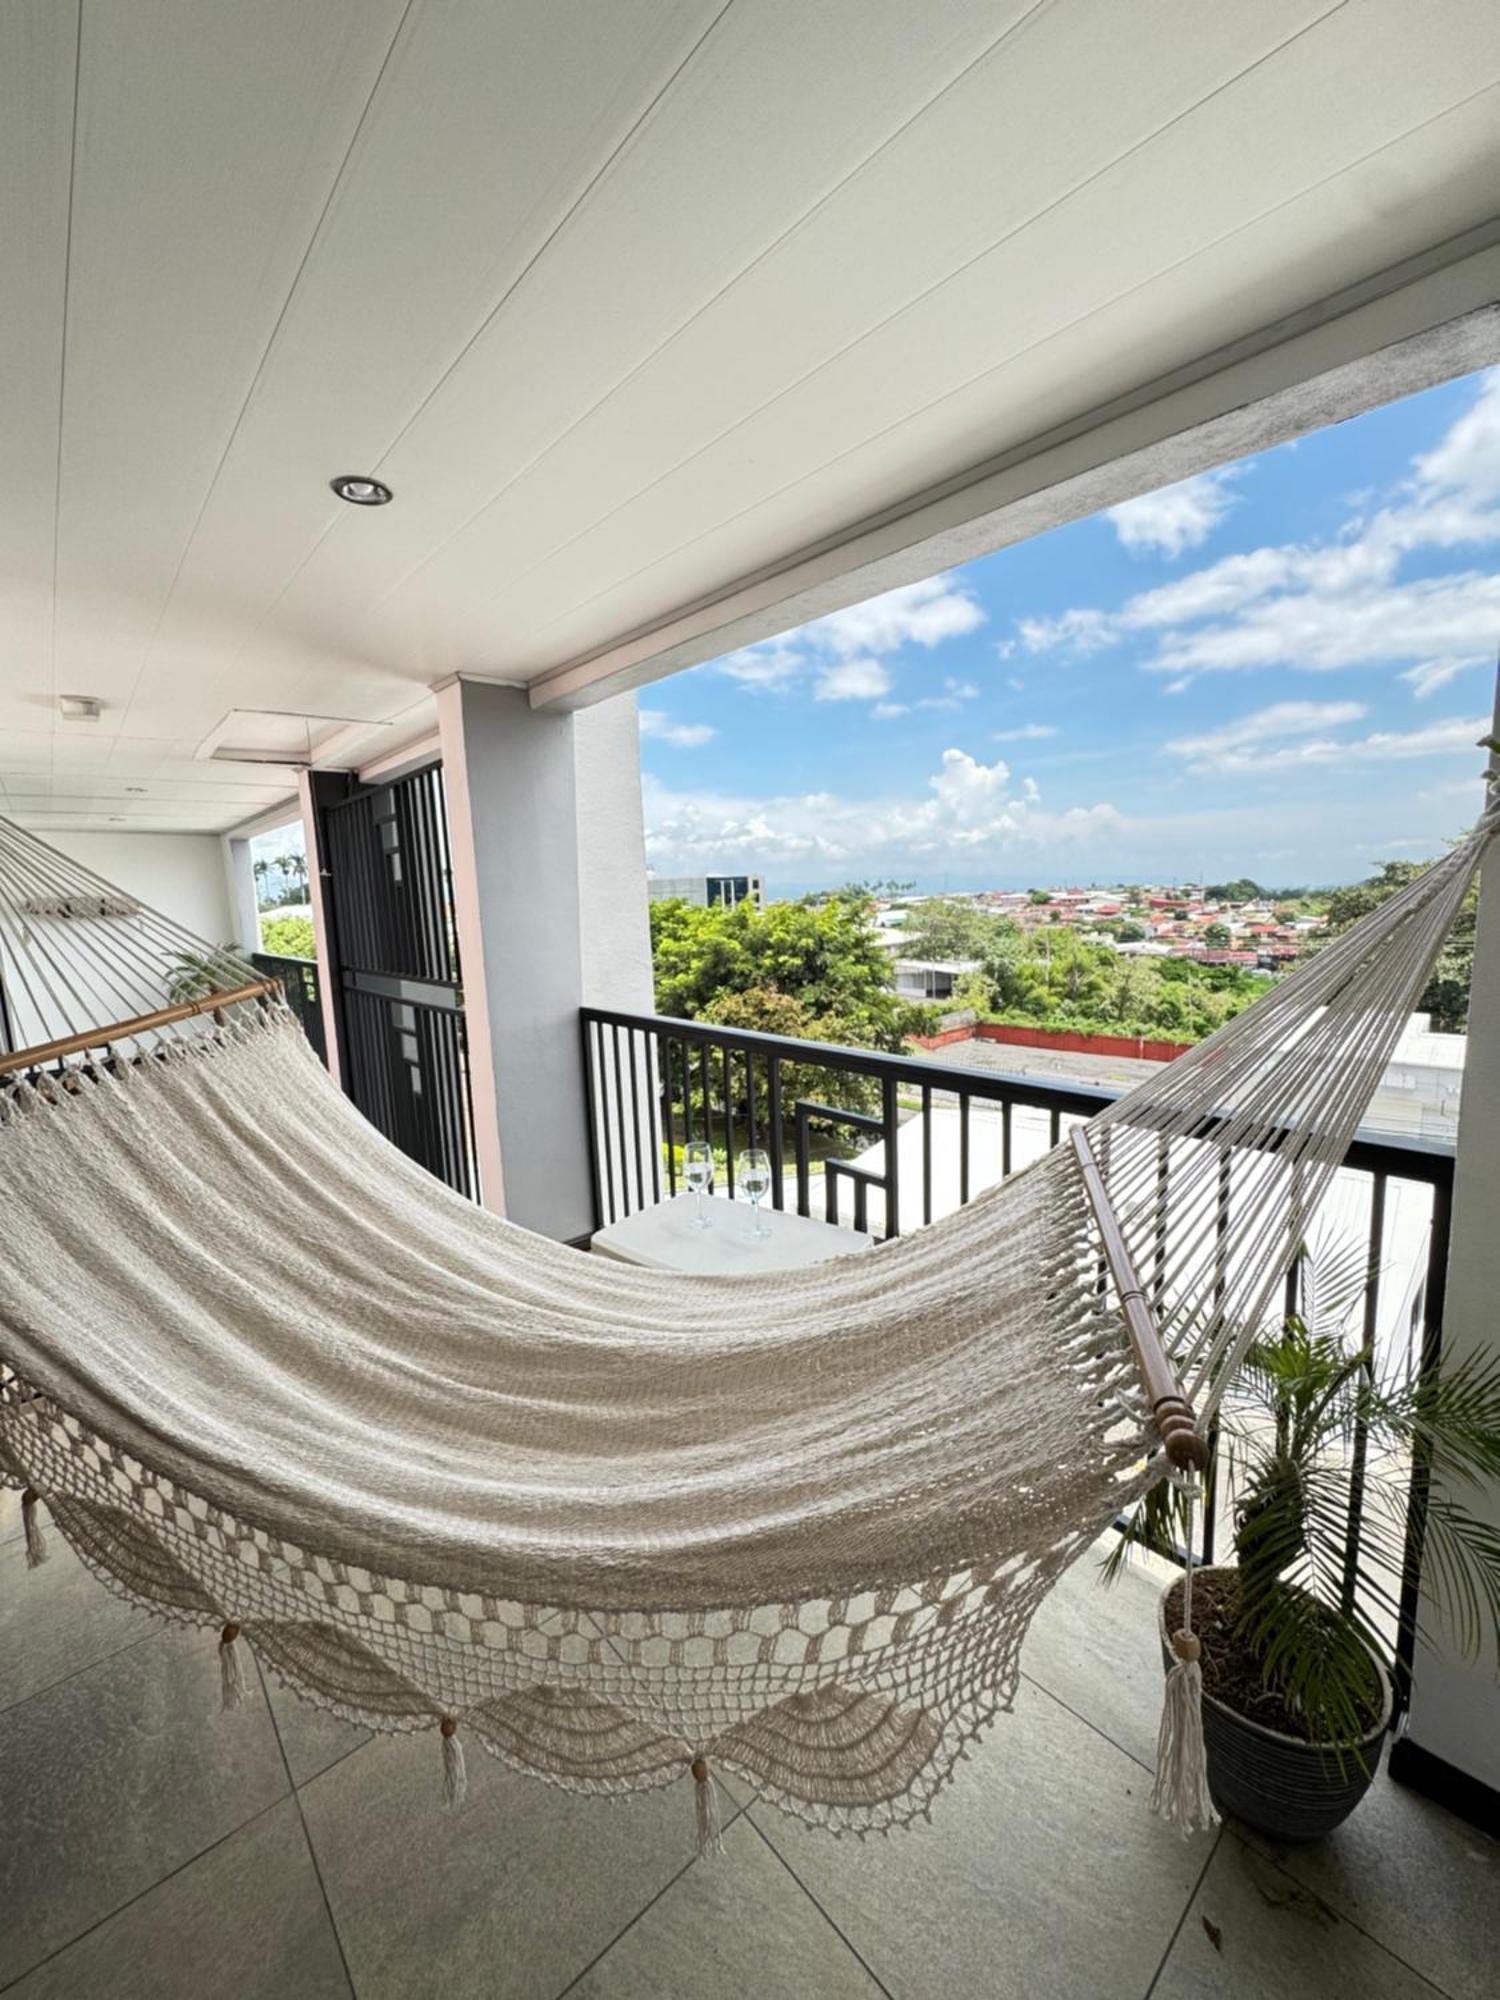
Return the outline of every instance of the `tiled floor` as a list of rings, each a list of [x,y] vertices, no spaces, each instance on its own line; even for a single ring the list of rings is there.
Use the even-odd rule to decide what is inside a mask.
[[[26,1572],[13,1495],[0,1500],[0,1989],[15,2000],[186,2000],[221,1993],[248,2000],[357,1994],[364,2000],[563,1995],[839,2000],[863,1995],[1183,2000],[1183,1996],[1329,1996],[1491,1995],[1500,1949],[1500,1848],[1383,1779],[1345,1830],[1315,1849],[1277,1853],[1231,1829],[1184,1844],[1146,1813],[1161,1676],[1153,1651],[1153,1579],[1139,1572],[1105,1593],[1084,1563],[1046,1606],[1027,1644],[1023,1692],[938,1807],[931,1827],[867,1844],[814,1834],[741,1796],[727,1802],[726,1857],[695,1862],[688,1787],[624,1803],[579,1800],[520,1778],[471,1751],[469,1805],[458,1815],[442,1811],[436,1747],[431,1737],[373,1739],[260,1687],[241,1713],[219,1715],[212,1636],[167,1629],[114,1601],[56,1540],[47,1566]]]

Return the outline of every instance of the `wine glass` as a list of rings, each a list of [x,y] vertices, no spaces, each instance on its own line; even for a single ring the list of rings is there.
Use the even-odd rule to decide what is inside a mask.
[[[772,1170],[769,1154],[764,1149],[752,1148],[744,1154],[740,1169],[740,1183],[752,1204],[753,1222],[749,1234],[756,1239],[770,1238],[771,1228],[761,1219],[760,1202],[770,1190]]]
[[[702,1228],[712,1227],[711,1222],[704,1210],[703,1192],[712,1185],[714,1165],[712,1148],[707,1141],[691,1139],[684,1148],[684,1178],[687,1186],[693,1190],[696,1200],[695,1226]]]

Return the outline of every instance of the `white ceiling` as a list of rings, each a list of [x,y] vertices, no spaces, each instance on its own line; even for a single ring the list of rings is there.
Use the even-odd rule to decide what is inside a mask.
[[[340,760],[428,725],[428,689],[456,671],[524,681],[601,651],[998,452],[1489,218],[1500,202],[1500,8],[1491,0],[1276,0],[1208,9],[1198,0],[656,0],[161,0],[147,7],[6,0],[0,42],[0,809],[39,825],[226,828],[287,794],[279,772],[194,755],[235,710],[296,711],[386,726],[339,739]],[[326,485],[339,472],[378,472],[398,497],[379,512],[342,506]],[[58,721],[59,693],[99,696],[98,723]]]

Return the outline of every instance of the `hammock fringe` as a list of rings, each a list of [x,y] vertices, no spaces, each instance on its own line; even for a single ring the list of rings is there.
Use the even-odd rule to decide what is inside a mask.
[[[1200,1641],[1185,1630],[1174,1635],[1173,1646],[1178,1657],[1167,1674],[1157,1757],[1157,1775],[1150,1802],[1152,1811],[1187,1837],[1198,1831],[1207,1831],[1220,1821],[1209,1789],[1202,1715],[1202,1681]]]
[[[237,1624],[230,1622],[223,1625],[218,1650],[221,1690],[221,1711],[231,1712],[244,1706],[248,1691],[238,1644],[240,1629]]]
[[[22,1492],[21,1505],[26,1565],[29,1570],[39,1567],[48,1559],[48,1546],[38,1513],[40,1495],[29,1486]]]
[[[442,1719],[440,1726],[442,1754],[444,1803],[449,1810],[456,1810],[464,1804],[467,1792],[467,1773],[463,1747],[457,1735],[457,1721],[450,1716]]]
[[[691,1771],[694,1782],[695,1801],[696,1851],[699,1858],[706,1859],[723,1855],[722,1819],[718,1787],[707,1760],[699,1757],[693,1761]]]

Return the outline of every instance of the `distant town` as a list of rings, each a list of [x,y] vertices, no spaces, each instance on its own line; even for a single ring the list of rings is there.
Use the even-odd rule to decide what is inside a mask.
[[[1064,886],[927,894],[896,883],[853,884],[870,895],[883,947],[898,954],[912,912],[938,904],[1011,920],[1030,933],[1058,926],[1125,956],[1170,957],[1269,972],[1287,971],[1325,926],[1328,891],[1268,889],[1247,878],[1219,884]],[[763,908],[769,899],[764,878],[752,873],[648,878],[651,900],[681,899],[699,905],[732,906],[746,899]],[[940,978],[930,983],[922,997],[947,998]],[[952,960],[955,974],[969,968]]]
[[[1287,970],[1328,921],[1315,895],[1300,894],[1288,901],[1248,880],[1224,885],[1124,885],[1108,888],[1058,887],[991,891],[931,898],[909,893],[875,898],[881,926],[900,929],[908,907],[936,900],[1007,918],[1032,931],[1063,925],[1124,955],[1168,956],[1269,971]]]

